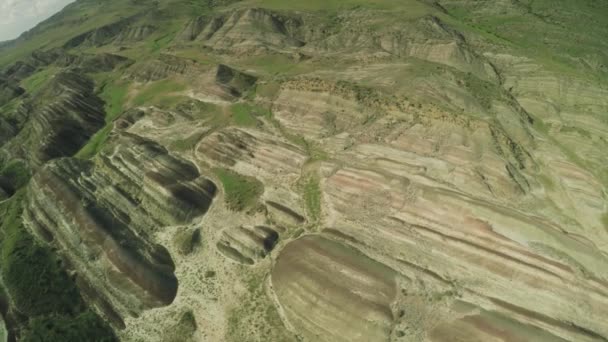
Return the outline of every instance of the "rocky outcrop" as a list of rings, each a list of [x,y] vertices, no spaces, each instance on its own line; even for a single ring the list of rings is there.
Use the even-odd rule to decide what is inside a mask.
[[[431,188],[416,181],[410,183],[398,178],[391,178],[366,170],[339,170],[327,180],[325,190],[334,212],[346,216],[333,222],[343,221],[338,230],[350,240],[361,245],[378,244],[389,259],[405,263],[397,268],[406,274],[409,267],[414,273],[432,271],[422,265],[433,264],[432,272],[441,276],[440,284],[448,278],[475,303],[489,308],[496,307],[523,322],[545,321],[540,325],[546,334],[559,336],[566,339],[593,340],[593,332],[602,335],[606,328],[605,323],[591,318],[604,315],[601,305],[592,305],[587,308],[594,313],[582,316],[571,310],[558,309],[567,304],[560,299],[566,297],[568,302],[585,303],[587,295],[593,293],[599,303],[606,301],[605,270],[597,267],[597,261],[607,257],[588,240],[562,233],[561,229],[546,219],[527,216],[509,208],[480,202],[465,195],[435,187]],[[482,284],[469,284],[465,281],[474,274],[485,274]],[[518,285],[510,284],[508,297],[501,289],[516,272]],[[566,321],[582,329],[569,329],[557,321]],[[436,258],[450,261],[444,268]],[[375,229],[370,231],[363,227],[373,223]],[[426,316],[423,312],[417,312],[416,320]],[[445,314],[440,311],[433,314],[440,318]],[[481,257],[486,261],[480,264],[475,262]],[[554,299],[537,301],[541,297]],[[580,278],[579,271],[587,275]],[[546,320],[558,316],[559,320]],[[433,307],[428,301],[424,306]],[[488,299],[493,304],[486,306]]]
[[[117,67],[130,61],[128,58],[114,54],[107,53],[93,54],[72,54],[60,48],[45,51],[41,50],[35,51],[28,57],[11,65],[3,71],[5,77],[15,82],[18,82],[32,75],[38,70],[45,67],[52,66],[75,69],[79,72],[89,73],[108,72],[113,70]]]
[[[148,25],[137,25],[137,19],[141,18],[141,13],[121,20],[89,31],[72,38],[63,45],[64,49],[69,49],[81,46],[87,46],[96,47],[106,45],[112,43],[117,43],[117,44],[134,42],[143,40],[153,32],[155,28]]]
[[[161,54],[158,58],[143,62],[135,65],[128,70],[128,77],[139,82],[149,82],[158,80],[173,76],[182,76],[199,71],[196,68],[196,63],[188,59],[178,57],[166,54]]]
[[[139,25],[135,26],[131,26],[126,29],[122,30],[115,38],[114,42],[118,44],[126,44],[141,41],[143,40],[153,33],[156,29],[156,27],[149,25]]]
[[[23,94],[25,91],[24,89],[5,79],[0,78],[0,107],[7,103],[13,99]]]
[[[178,282],[173,273],[174,265],[166,249],[154,243],[151,235],[171,225],[186,224],[205,213],[209,207],[216,191],[215,185],[200,175],[193,165],[169,155],[166,150],[154,143],[134,136],[127,135],[118,139],[116,144],[102,153],[93,161],[82,161],[75,159],[60,159],[47,165],[35,176],[30,185],[27,209],[25,214],[27,226],[40,237],[58,248],[70,262],[81,279],[95,294],[94,298],[104,298],[113,310],[123,317],[136,314],[146,309],[171,304],[176,294]]]
[[[233,167],[239,164],[250,171],[255,176],[269,179],[285,175],[293,175],[299,173],[307,158],[301,150],[295,145],[274,139],[267,135],[236,128],[229,128],[214,133],[205,138],[197,147],[196,154],[199,160],[213,163],[222,167]]]
[[[339,84],[317,79],[306,79],[302,78],[288,81],[283,83],[275,101],[273,109],[276,117],[284,127],[293,131],[307,138],[315,139],[341,133],[346,130],[351,129],[364,122],[367,116],[364,95],[367,89],[362,89],[361,93],[347,86],[343,87]]]
[[[25,79],[36,71],[36,67],[23,61],[19,61],[6,68],[3,72],[6,77],[11,79],[18,80]]]
[[[266,257],[273,249],[279,238],[279,234],[272,228],[264,226],[256,226],[254,227],[246,226],[225,229],[217,245],[218,250],[226,257],[243,264],[252,265],[256,262]]]
[[[13,81],[18,82],[28,77],[36,72],[38,68],[45,67],[66,56],[65,50],[58,48],[57,49],[43,50],[34,50],[29,56],[10,65],[2,71],[4,77]]]
[[[217,68],[216,77],[216,83],[222,87],[230,94],[237,97],[240,96],[248,90],[252,88],[256,82],[257,78],[251,75],[242,72],[232,68],[223,64],[219,64]]]
[[[55,64],[65,67],[79,68],[82,72],[89,73],[94,73],[109,72],[123,65],[127,65],[133,61],[125,57],[114,54],[104,53],[99,53],[101,54],[89,55],[85,54],[64,58],[55,62]]]
[[[322,236],[305,236],[291,243],[282,250],[272,271],[271,280],[279,302],[289,321],[306,340],[327,341],[377,341],[388,340],[393,322],[392,303],[396,297],[397,288],[394,271],[384,265],[375,261],[353,248]]]
[[[209,24],[209,19],[206,17],[197,17],[188,22],[186,26],[183,30],[178,37],[180,40],[187,41],[192,41],[196,39]],[[217,24],[214,28],[213,24],[209,29],[213,31],[217,30]],[[208,39],[210,37],[204,37],[204,39]],[[217,21],[221,21],[218,17]]]
[[[64,72],[58,74],[25,105],[19,109],[20,121],[23,125],[18,134],[2,148],[14,158],[20,157],[28,161],[31,166],[36,167],[49,160],[60,157],[72,155],[80,149],[99,128],[103,127],[105,114],[103,109],[104,103],[94,93],[94,82],[83,75],[72,72]]]
[[[48,160],[58,157],[72,155],[104,124],[103,102],[93,94],[93,82],[84,76],[71,72],[65,72],[59,74],[33,97],[9,113],[5,113],[12,132],[10,142],[4,145],[3,149],[9,158],[21,158],[27,161],[29,165],[35,167]]]
[[[390,32],[378,38],[378,42],[383,49],[393,54],[401,56],[406,55],[441,64],[450,66],[465,72],[470,72],[482,79],[495,81],[499,78],[492,65],[481,56],[477,55],[467,42],[462,34],[451,28],[435,16],[428,16],[418,20],[404,31]]]
[[[225,17],[219,17],[209,21],[195,39],[201,41],[207,46],[220,51],[231,51],[238,54],[253,53],[260,53],[266,51],[279,50],[304,46],[305,42],[298,38],[298,31],[304,23],[297,17],[291,17],[283,15],[264,9],[253,8],[235,11]]]

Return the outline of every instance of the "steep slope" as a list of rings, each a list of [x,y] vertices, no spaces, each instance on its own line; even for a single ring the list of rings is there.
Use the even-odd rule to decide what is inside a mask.
[[[263,0],[193,2],[182,0],[103,2],[80,0],[13,42],[0,47],[0,203],[0,339],[34,341],[42,335],[58,341],[100,340],[145,341],[606,341],[608,337],[608,79],[606,73],[605,20],[608,7],[597,1],[560,2],[557,7],[546,1],[359,0],[290,2]]]

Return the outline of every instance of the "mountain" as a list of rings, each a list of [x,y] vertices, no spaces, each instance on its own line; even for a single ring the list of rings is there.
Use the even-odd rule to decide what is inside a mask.
[[[0,341],[607,341],[608,337],[608,44],[608,2],[597,0],[373,0],[280,1],[276,0],[79,0],[15,40],[0,47]]]

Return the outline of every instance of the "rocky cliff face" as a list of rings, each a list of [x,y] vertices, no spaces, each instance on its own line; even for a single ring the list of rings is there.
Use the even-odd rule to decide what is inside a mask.
[[[98,159],[89,163],[75,159],[60,159],[47,165],[32,179],[24,218],[30,227],[39,237],[65,251],[81,282],[86,283],[93,301],[102,301],[115,310],[112,315],[138,315],[145,309],[169,304],[174,300],[178,287],[178,281],[173,273],[175,266],[167,250],[153,241],[150,236],[161,230],[171,230],[171,226],[187,224],[195,218],[203,215],[210,206],[216,191],[214,183],[201,176],[193,165],[177,158],[172,157],[160,146],[151,141],[127,135],[119,139],[116,146],[99,155]],[[97,263],[96,267],[90,268],[90,262]]]
[[[608,337],[608,160],[608,84],[600,42],[576,49],[558,40],[582,33],[569,12],[595,21],[605,8],[590,1],[551,11],[539,3],[447,1],[360,2],[279,4],[273,1],[209,2],[197,5],[176,0],[157,2],[145,11],[125,12],[125,18],[63,37],[59,48],[42,50],[6,66],[0,78],[0,209],[2,213],[0,238],[0,312],[12,339],[44,334],[72,319],[78,331],[103,330],[110,340],[141,341],[605,341]],[[30,247],[49,260],[55,272],[81,305],[58,312],[28,310],[14,278],[15,259],[41,267],[22,255]],[[541,44],[529,46],[532,33],[547,35]],[[31,302],[47,303],[33,287]],[[586,32],[599,38],[600,28]]]
[[[80,149],[96,131],[102,127],[104,118],[103,101],[94,94],[94,84],[90,78],[74,72],[65,72],[58,74],[42,89],[18,108],[15,119],[18,132],[2,149],[13,158],[21,158],[26,160],[30,166],[37,167],[49,160],[64,156],[71,156]]]

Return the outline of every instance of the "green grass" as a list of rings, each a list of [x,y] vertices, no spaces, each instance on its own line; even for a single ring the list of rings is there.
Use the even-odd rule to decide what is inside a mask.
[[[543,186],[546,190],[550,191],[555,190],[556,185],[552,179],[552,178],[545,174],[539,174],[537,178],[538,180]]]
[[[481,106],[486,110],[490,110],[494,101],[500,98],[501,91],[501,87],[486,81],[481,80],[471,73],[466,73],[463,77],[464,85],[469,91],[476,99]]]
[[[228,312],[228,316],[226,328],[225,341],[230,342],[257,341],[297,341],[293,336],[285,327],[278,312],[276,307],[265,293],[265,275],[260,272],[252,274],[244,270],[241,274],[242,283],[248,291],[238,299],[241,304],[232,309]],[[252,327],[252,329],[243,329],[243,327]]]
[[[201,141],[205,133],[195,133],[183,139],[179,139],[174,141],[170,143],[170,148],[176,151],[183,152],[191,150],[195,147],[197,143]]]
[[[316,177],[309,177],[305,182],[303,188],[303,195],[308,213],[311,221],[315,222],[319,220],[321,215],[321,191],[319,181]]]
[[[220,121],[228,119],[224,112],[222,107],[218,105],[212,103],[195,100],[189,98],[183,97],[181,101],[173,104],[173,106],[168,108],[169,109],[178,111],[190,116],[196,120],[208,120],[208,119]],[[222,117],[222,120],[218,117]]]
[[[147,43],[147,47],[151,54],[158,54],[162,50],[169,46],[179,32],[184,28],[185,24],[185,20],[170,20],[163,23],[160,28],[161,35],[154,35],[148,39]],[[169,9],[170,13],[174,11],[173,9]]]
[[[605,229],[608,231],[608,212],[607,212],[601,217],[601,221]]]
[[[149,44],[149,49],[152,54],[156,54],[169,45],[169,43],[173,40],[175,36],[175,32],[174,32],[167,34],[157,39],[152,40]]]
[[[39,89],[51,78],[59,71],[59,68],[53,67],[47,67],[47,68],[32,75],[21,82],[21,86],[27,91],[31,93],[35,92]]]
[[[42,317],[38,317],[30,321],[26,330],[20,340],[24,342],[79,342],[83,341],[100,342],[113,342],[118,340],[111,329],[97,314],[90,310],[88,310],[73,317],[64,315],[51,315]]]
[[[232,118],[236,125],[243,126],[256,126],[257,121],[251,112],[248,105],[239,103],[235,104],[231,107]]]
[[[247,177],[226,169],[218,168],[213,170],[223,186],[224,190],[224,200],[229,209],[235,211],[242,211],[246,209],[254,207],[257,203],[258,199],[262,194],[264,190],[262,183],[256,179],[251,177]]]
[[[295,69],[302,69],[302,66],[298,63],[297,63],[287,56],[281,55],[266,55],[264,56],[260,56],[252,57],[251,59],[244,61],[244,65],[249,66],[257,70],[260,70],[268,74],[278,75],[279,74],[286,74],[291,71]]]
[[[297,134],[292,134],[282,129],[282,133],[289,141],[298,146],[302,148],[309,157],[309,162],[316,161],[325,161],[330,159],[329,154],[325,151],[323,149],[320,144],[306,139],[302,136]]]
[[[176,56],[189,59],[195,61],[200,64],[205,65],[215,65],[220,62],[214,57],[206,54],[198,47],[193,48],[183,48],[173,52],[172,53]]]
[[[88,310],[74,282],[65,271],[63,263],[49,247],[38,242],[23,225],[22,218],[26,192],[21,189],[9,200],[0,204],[0,212],[2,239],[0,243],[0,268],[2,279],[15,310],[30,319],[17,324],[27,324],[20,330],[22,335],[20,341],[36,342],[71,341],[117,341],[113,332],[98,315]]]
[[[180,95],[168,95],[170,96],[162,97],[156,104],[157,106],[164,109],[169,109],[173,108],[180,103],[185,102],[183,101],[189,99],[188,97]]]
[[[257,84],[255,87],[255,95],[256,95],[270,99],[274,99],[278,94],[280,90],[280,83],[276,82],[267,82],[269,83],[261,84]]]
[[[155,82],[148,85],[137,94],[131,103],[135,106],[151,105],[160,103],[168,97],[175,96],[175,93],[180,92],[186,89],[186,86],[175,81],[167,79]]]
[[[351,9],[361,7],[382,10],[388,10],[407,9],[410,16],[421,16],[426,14],[433,10],[430,6],[426,5],[421,2],[412,0],[320,0],[298,1],[270,0],[251,0],[244,3],[276,10],[322,11],[335,12],[340,10]]]
[[[14,189],[20,189],[28,183],[31,176],[31,172],[23,160],[12,160],[0,169],[0,176],[4,177],[10,181]]]
[[[272,118],[272,113],[268,110],[259,106],[254,105],[246,103],[237,103],[231,106],[231,115],[233,123],[239,126],[249,127],[253,127],[258,125],[258,121],[255,117],[261,117]]]
[[[78,35],[111,23],[134,14],[151,5],[148,2],[115,0],[108,0],[104,1],[77,1],[68,6],[65,10],[42,23],[30,32],[31,38],[20,43],[17,47],[0,51],[0,68],[25,57],[35,50],[42,49],[49,49],[61,46],[70,39]]]
[[[89,159],[93,157],[102,150],[111,132],[113,127],[111,123],[108,123],[99,131],[92,136],[89,140],[86,145],[81,148],[75,155],[76,158],[85,159]]]
[[[5,116],[13,113],[19,106],[23,101],[21,98],[22,97],[18,97],[13,99],[1,106],[0,107],[0,115],[1,115]]]
[[[113,121],[121,115],[125,109],[125,105],[129,88],[129,84],[120,82],[115,83],[110,80],[104,84],[99,95],[105,102],[105,117],[106,125],[91,137],[85,146],[82,147],[74,156],[81,159],[90,159],[100,152],[105,145],[113,126]]]
[[[579,58],[599,59],[604,65],[608,60],[604,52],[608,46],[604,38],[608,33],[608,27],[602,24],[608,14],[608,3],[591,0],[572,1],[564,0],[539,0],[527,2],[512,2],[508,5],[502,4],[495,5],[485,2],[453,2],[445,6],[452,18],[441,17],[462,31],[474,33],[494,43],[507,46],[517,54],[521,54],[531,57],[548,69],[565,74],[580,75],[587,72],[580,62]],[[597,78],[600,74],[592,72],[586,76]],[[542,37],[537,36],[542,31]]]
[[[129,88],[129,84],[121,82],[116,83],[110,82],[104,85],[101,92],[98,97],[102,98],[105,102],[105,108],[106,114],[105,119],[107,123],[111,122],[119,116],[123,111],[124,107],[127,97]]]
[[[5,236],[1,244],[0,263],[3,280],[14,304],[21,313],[30,316],[43,315],[52,313],[67,314],[73,314],[81,310],[84,304],[75,285],[63,269],[61,261],[53,254],[49,248],[38,243],[23,226],[21,216],[23,211],[24,191],[19,191],[9,201],[2,204],[2,229]]]

